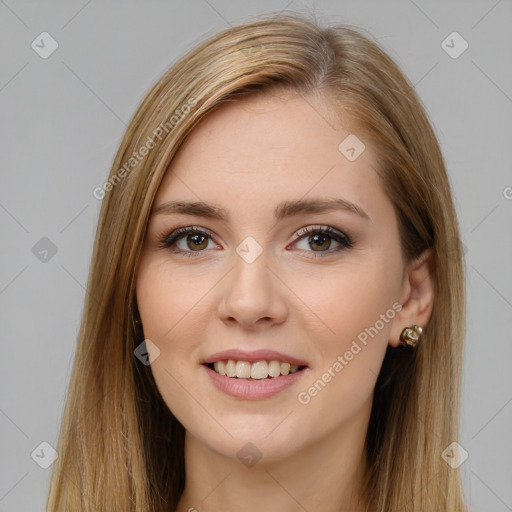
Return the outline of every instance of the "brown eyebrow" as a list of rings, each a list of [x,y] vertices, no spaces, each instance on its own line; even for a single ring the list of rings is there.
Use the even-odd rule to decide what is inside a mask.
[[[367,220],[371,220],[367,213],[361,208],[355,204],[340,198],[333,199],[311,199],[291,200],[280,203],[274,210],[274,216],[277,221],[305,213],[321,213],[334,210],[341,210],[353,213]],[[154,207],[151,214],[152,216],[160,214],[182,214],[191,215],[215,219],[223,221],[227,221],[229,217],[228,212],[223,208],[200,201],[169,201]]]

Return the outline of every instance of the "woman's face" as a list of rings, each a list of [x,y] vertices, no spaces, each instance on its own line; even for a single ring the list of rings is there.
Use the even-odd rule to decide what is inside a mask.
[[[397,338],[403,326],[396,315],[407,296],[396,215],[378,179],[376,156],[370,144],[345,121],[335,123],[322,99],[281,92],[279,96],[266,95],[226,104],[203,120],[194,130],[176,156],[157,193],[136,281],[137,302],[152,361],[151,369],[164,401],[194,439],[209,450],[231,457],[255,450],[268,460],[282,458],[326,440],[364,438],[371,407],[372,394],[388,342]],[[338,201],[331,209],[322,208],[323,201]]]

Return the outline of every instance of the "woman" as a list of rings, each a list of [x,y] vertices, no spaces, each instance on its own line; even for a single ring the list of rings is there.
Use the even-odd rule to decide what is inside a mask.
[[[279,15],[230,28],[199,45],[172,67],[147,94],[126,131],[107,182],[94,193],[103,199],[84,312],[48,500],[48,511],[182,511],[279,510],[452,512],[465,510],[456,460],[465,305],[464,273],[457,220],[441,151],[419,98],[399,69],[375,43],[344,25],[325,28],[298,16]]]

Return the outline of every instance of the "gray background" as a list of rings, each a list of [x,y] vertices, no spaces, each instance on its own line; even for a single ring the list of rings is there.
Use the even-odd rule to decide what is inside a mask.
[[[307,2],[281,0],[231,3],[225,0],[119,2],[93,1],[47,2],[0,0],[0,100],[1,112],[0,133],[1,157],[0,219],[2,238],[0,289],[1,374],[0,399],[0,512],[43,511],[51,468],[43,470],[30,456],[43,440],[55,446],[79,325],[100,201],[93,197],[93,188],[103,185],[125,127],[138,104],[155,80],[179,57],[205,37],[256,14],[284,9],[315,12],[321,21],[350,23],[373,34],[408,75],[426,105],[446,158],[466,251],[468,294],[468,330],[464,380],[461,444],[470,455],[462,466],[464,486],[473,511],[512,511],[512,389],[510,320],[512,316],[512,238],[511,234],[512,204],[512,1],[329,1]],[[440,43],[455,30],[468,42],[469,48],[456,59],[447,54]],[[48,59],[41,58],[30,45],[45,30],[60,44]],[[44,258],[34,247],[45,236],[58,249]]]

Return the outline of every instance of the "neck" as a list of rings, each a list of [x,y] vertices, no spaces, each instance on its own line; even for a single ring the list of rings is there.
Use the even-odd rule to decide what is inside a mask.
[[[364,416],[312,444],[293,453],[285,459],[271,461],[264,457],[254,465],[247,467],[237,459],[230,458],[213,451],[187,432],[185,442],[186,484],[176,512],[232,512],[242,510],[252,512],[271,509],[286,512],[321,510],[325,512],[359,512],[366,509],[361,487],[367,472],[365,445],[366,429],[370,411],[364,411]]]

